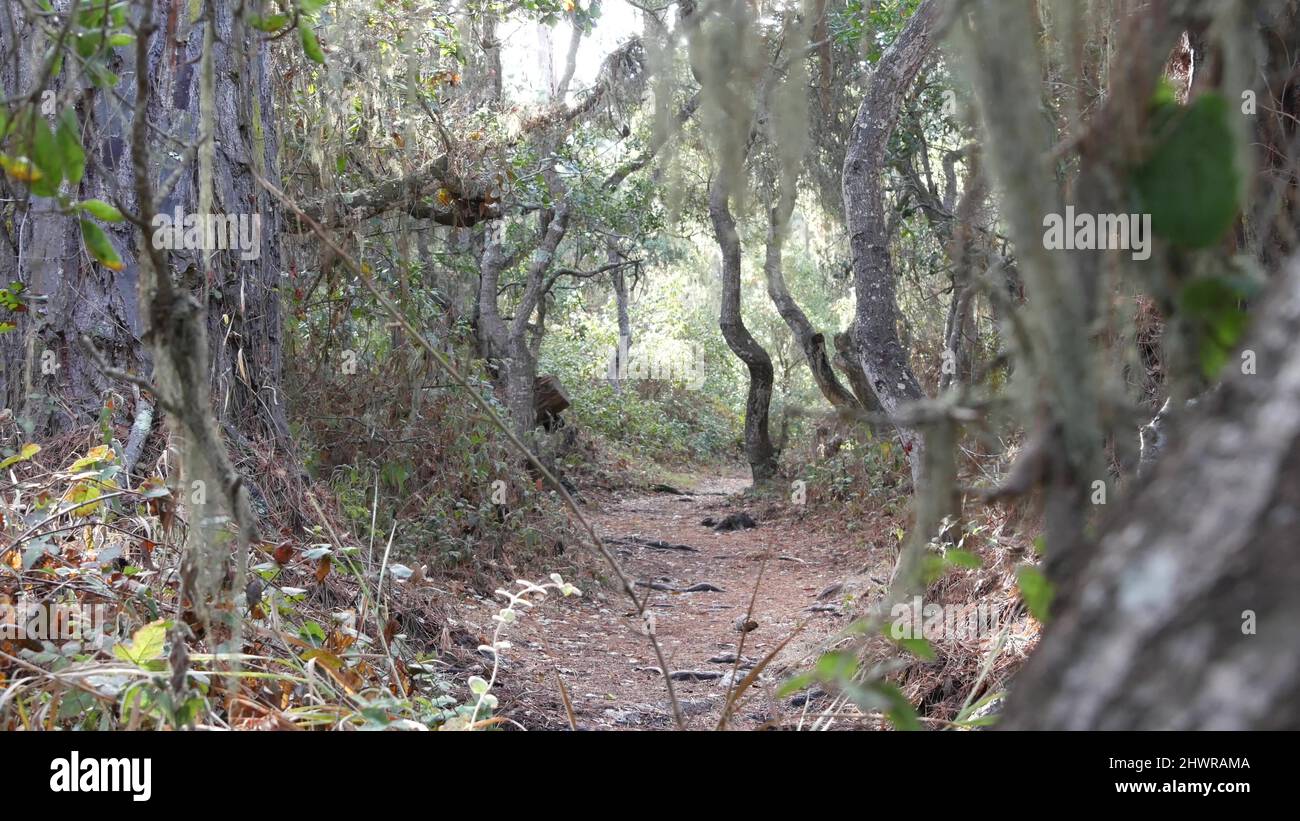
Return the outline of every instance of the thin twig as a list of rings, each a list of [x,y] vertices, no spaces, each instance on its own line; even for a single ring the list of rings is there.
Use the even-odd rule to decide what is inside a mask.
[[[742,628],[740,638],[737,644],[736,656],[734,660],[725,701],[724,709],[717,725],[717,730],[724,730],[734,702],[735,677],[739,669],[748,632]],[[764,554],[763,559],[760,565],[742,626],[752,620],[752,615],[763,576],[770,552]]]

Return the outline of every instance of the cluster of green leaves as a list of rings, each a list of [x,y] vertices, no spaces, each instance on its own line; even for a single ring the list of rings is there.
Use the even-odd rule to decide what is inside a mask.
[[[515,3],[490,2],[486,4],[495,8],[498,13],[513,13],[539,22],[547,26],[553,26],[564,18],[585,32],[591,32],[600,14],[600,3],[596,0],[519,0]]]
[[[844,693],[847,698],[862,710],[883,712],[897,730],[920,730],[921,724],[915,710],[899,688],[884,677],[898,664],[884,664],[865,669],[857,652],[852,650],[840,650],[827,653],[820,657],[811,670],[788,679],[778,691],[778,697],[783,698],[816,684],[823,684]]]
[[[570,392],[579,399],[572,412],[580,425],[633,452],[639,456],[660,462],[697,461],[733,461],[738,457],[740,421],[730,409],[715,398],[682,388],[670,388],[643,395],[634,383],[628,383],[622,391],[616,391],[609,383],[583,384]]]
[[[1240,208],[1241,179],[1236,163],[1234,135],[1229,123],[1230,107],[1223,95],[1212,92],[1201,94],[1188,107],[1176,103],[1166,83],[1156,98],[1151,119],[1149,157],[1133,173],[1132,179],[1140,211],[1151,214],[1153,231],[1177,246],[1194,249],[1215,246],[1232,224]]]
[[[881,481],[884,476],[902,476],[907,470],[906,454],[896,444],[892,438],[878,438],[865,428],[858,433],[858,438],[845,441],[836,453],[829,458],[821,458],[820,454],[813,454],[806,465],[799,466],[799,475],[805,479],[814,498],[836,503],[870,500],[877,510],[889,505],[896,489]],[[847,525],[853,527],[851,520]]]
[[[857,48],[864,38],[869,38],[866,44],[866,57],[871,63],[875,63],[919,5],[920,0],[885,0],[881,2],[867,2],[863,0],[850,0],[843,7],[832,11],[828,16],[828,27],[832,37],[841,45]]]
[[[329,0],[286,0],[281,6],[282,12],[265,15],[249,15],[248,22],[252,27],[272,35],[279,35],[296,27],[303,52],[308,59],[320,65],[325,65],[325,55],[314,28],[321,10],[328,4]]]
[[[26,185],[33,195],[56,199],[61,212],[78,218],[86,248],[91,256],[114,271],[122,270],[123,262],[103,229],[86,216],[110,223],[122,222],[124,218],[117,208],[103,200],[91,198],[79,201],[62,190],[65,182],[72,191],[80,184],[85,170],[85,153],[81,143],[80,126],[73,108],[65,108],[57,118],[57,128],[53,129],[34,103],[23,104],[14,117],[0,110],[0,138],[6,150],[0,153],[0,165],[11,179]]]
[[[1179,308],[1185,321],[1190,324],[1197,346],[1197,352],[1203,376],[1208,380],[1215,379],[1230,355],[1241,340],[1247,327],[1249,318],[1245,307],[1250,299],[1258,295],[1261,286],[1253,278],[1237,275],[1199,277],[1184,286],[1179,295]]]
[[[118,84],[120,78],[108,68],[114,58],[113,49],[134,44],[135,37],[128,27],[127,13],[131,4],[129,0],[79,0],[71,32],[74,50],[79,63],[94,85],[101,88],[112,88]],[[62,69],[64,55],[52,50],[51,74],[56,77]],[[53,32],[46,32],[53,50],[57,35]],[[41,5],[49,12],[55,11],[48,0],[41,0]]]
[[[25,287],[21,282],[14,281],[6,288],[0,289],[0,308],[11,313],[25,313],[28,309],[22,297]],[[0,319],[0,333],[7,333],[13,331],[16,327],[15,323]]]

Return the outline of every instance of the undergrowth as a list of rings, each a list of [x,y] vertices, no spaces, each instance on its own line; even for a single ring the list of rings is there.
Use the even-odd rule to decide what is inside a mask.
[[[202,506],[158,472],[140,479],[123,471],[120,431],[107,426],[48,443],[22,442],[21,430],[7,430],[5,439],[21,442],[0,453],[0,643],[0,729],[177,729],[189,727],[244,729],[410,729],[481,728],[499,725],[486,691],[467,671],[481,667],[484,646],[451,626],[445,610],[454,606],[435,584],[448,579],[415,560],[415,569],[399,563],[392,536],[406,521],[390,513],[386,538],[369,524],[377,519],[375,502],[362,518],[361,495],[338,476],[305,489],[306,520],[297,529],[265,517],[260,524],[264,540],[253,547],[249,585],[243,590],[224,589],[213,601],[198,603],[182,598],[181,559],[190,523]],[[464,503],[406,537],[416,559],[431,548],[417,540],[449,522],[470,522],[470,505],[483,503],[467,481]],[[521,513],[509,512],[495,525],[504,543],[528,545],[529,526]],[[556,574],[549,583],[519,582],[532,599],[550,590],[577,592]],[[241,645],[230,644],[234,622],[242,621]],[[520,601],[509,596],[504,612],[519,611]],[[490,475],[491,458],[480,456],[483,475]],[[487,647],[493,657],[507,646],[495,641]]]

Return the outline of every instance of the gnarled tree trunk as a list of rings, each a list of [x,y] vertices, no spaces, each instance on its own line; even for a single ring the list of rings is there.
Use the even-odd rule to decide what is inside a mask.
[[[729,207],[729,194],[724,170],[718,170],[710,192],[709,212],[721,253],[722,298],[720,312],[720,329],[729,347],[746,366],[749,374],[745,420],[745,452],[756,484],[767,482],[776,475],[777,455],[769,434],[769,411],[774,382],[774,370],[770,356],[746,328],[741,313],[740,285],[741,267],[741,249],[735,222]]]
[[[898,317],[894,272],[889,254],[883,183],[885,152],[905,94],[932,48],[934,27],[940,11],[938,0],[925,0],[890,47],[880,58],[870,79],[853,126],[843,169],[843,190],[856,294],[855,337],[861,364],[883,411],[892,416],[904,405],[924,397],[897,332]],[[914,486],[920,488],[925,442],[919,430],[899,424],[899,434],[910,461]]]
[[[792,332],[808,363],[814,381],[827,400],[835,407],[856,407],[858,403],[852,393],[841,383],[828,358],[824,335],[816,331],[790,293],[783,276],[782,249],[785,232],[792,214],[796,196],[795,186],[791,183],[779,192],[777,202],[770,211],[764,270],[768,294],[783,319]]]

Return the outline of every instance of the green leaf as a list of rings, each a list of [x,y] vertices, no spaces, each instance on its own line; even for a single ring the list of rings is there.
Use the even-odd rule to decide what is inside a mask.
[[[982,562],[978,556],[968,550],[955,549],[948,549],[945,553],[945,558],[950,564],[971,569],[977,569],[982,566]]]
[[[311,27],[304,25],[300,25],[300,37],[304,52],[309,59],[321,65],[325,65],[325,56],[314,31]]]
[[[1200,95],[1190,106],[1177,106],[1166,101],[1156,103],[1151,126],[1154,143],[1149,158],[1134,172],[1133,179],[1141,211],[1151,214],[1153,231],[1174,244],[1190,248],[1203,248],[1215,245],[1231,226],[1239,209],[1240,178],[1236,164],[1234,136],[1229,124],[1229,104],[1222,95],[1211,92]]]
[[[64,171],[69,184],[77,185],[83,177],[85,165],[85,154],[80,141],[80,129],[75,112],[70,107],[61,114],[56,137]]]
[[[1022,599],[1028,607],[1032,615],[1042,624],[1046,624],[1049,619],[1050,604],[1054,594],[1054,590],[1051,584],[1037,567],[1030,565],[1022,565],[1017,570],[1017,580]]]
[[[159,619],[143,626],[136,631],[129,644],[118,644],[113,647],[113,652],[116,657],[145,668],[147,663],[161,657],[163,653],[167,624],[166,619]]]
[[[92,7],[79,11],[77,15],[77,22],[80,27],[87,29],[95,29],[101,27],[105,18],[105,10],[102,2],[87,4]]]
[[[948,566],[948,564],[943,557],[932,551],[927,553],[922,557],[920,570],[921,574],[922,582],[927,586],[942,577]]]
[[[114,223],[122,222],[124,218],[121,212],[115,207],[108,203],[98,199],[88,199],[78,203],[78,208],[104,221]]]
[[[964,726],[988,726],[996,723],[998,715],[988,715],[975,719],[969,719],[968,717],[979,711],[988,704],[1006,695],[1006,691],[992,691],[973,703],[962,709],[954,720],[954,723]]]
[[[325,641],[326,637],[324,630],[318,623],[311,621],[303,624],[299,631],[299,636],[305,641],[311,644],[318,646]]]
[[[834,651],[827,653],[820,657],[814,668],[814,673],[820,680],[828,682],[839,681],[849,681],[857,670],[858,666],[858,660],[856,654],[851,651]]]
[[[268,33],[274,33],[278,31],[286,25],[289,19],[286,15],[280,14],[272,14],[264,17],[260,16],[256,16],[248,20],[251,26],[261,31]]]
[[[104,38],[101,31],[79,33],[75,39],[75,47],[78,55],[84,58],[89,58],[99,50]]]
[[[922,727],[918,716],[913,706],[906,698],[896,685],[888,682],[879,682],[875,686],[891,705],[885,714],[897,730],[904,731],[920,731]]]
[[[929,641],[923,638],[904,638],[897,640],[897,643],[906,650],[924,661],[935,661],[936,655]]]
[[[896,685],[884,681],[874,680],[862,684],[852,683],[846,684],[843,688],[846,696],[860,708],[866,711],[883,711],[887,717],[897,730],[916,731],[922,728],[915,710]]]
[[[1244,336],[1249,317],[1240,305],[1258,292],[1258,285],[1245,277],[1215,276],[1198,278],[1185,286],[1179,294],[1180,308],[1189,318],[1197,333],[1198,353],[1202,370],[1207,378],[1214,379],[1232,351]]]
[[[56,195],[63,177],[63,166],[60,147],[45,118],[32,114],[23,125],[24,132],[31,135],[30,156],[37,169],[41,172],[41,177],[30,184],[31,192],[38,196],[52,197]]]
[[[86,68],[92,78],[92,82],[98,87],[103,88],[111,88],[117,85],[120,79],[117,74],[105,68],[98,63],[93,62],[87,64]]]
[[[80,223],[83,239],[91,256],[113,271],[121,271],[124,267],[122,260],[113,247],[106,234],[95,223],[82,219]]]
[[[816,677],[810,673],[804,673],[792,677],[781,685],[777,692],[777,698],[784,698],[808,687],[817,681]]]

